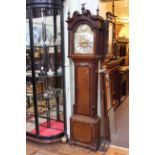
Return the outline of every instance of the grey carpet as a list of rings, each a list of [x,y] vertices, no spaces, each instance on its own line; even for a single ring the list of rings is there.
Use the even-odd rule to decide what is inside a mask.
[[[116,133],[112,140],[111,139],[111,144],[114,145],[116,145],[122,147],[129,148],[129,97],[127,97],[123,103],[116,109],[115,114],[116,129]]]

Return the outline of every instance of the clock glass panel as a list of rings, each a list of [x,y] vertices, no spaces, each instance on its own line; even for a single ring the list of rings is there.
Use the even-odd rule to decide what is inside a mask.
[[[74,52],[77,54],[93,54],[94,50],[94,33],[91,29],[89,25],[85,24],[83,24],[79,26],[75,32],[74,37]]]

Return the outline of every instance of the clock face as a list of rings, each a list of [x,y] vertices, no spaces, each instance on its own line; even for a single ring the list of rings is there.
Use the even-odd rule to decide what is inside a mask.
[[[80,25],[77,29],[74,34],[74,53],[79,54],[93,54],[94,50],[94,33],[91,29],[89,25],[85,24],[81,24],[83,25]]]

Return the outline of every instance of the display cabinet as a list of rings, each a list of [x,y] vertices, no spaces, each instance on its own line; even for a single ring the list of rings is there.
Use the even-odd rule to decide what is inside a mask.
[[[129,43],[128,39],[124,37],[121,37],[117,39],[117,47],[116,51],[117,55],[118,56],[124,60],[121,63],[121,67],[119,69],[119,103],[123,103],[123,102],[125,99],[129,94]]]
[[[63,59],[64,55],[63,32],[63,0],[27,0],[26,3],[26,135],[28,139],[36,140],[42,142],[50,142],[56,139],[60,138],[66,133],[65,112],[65,98],[64,91],[65,93],[64,80],[64,63]]]
[[[119,69],[119,103],[123,103],[123,102],[126,98],[127,96],[128,98],[129,92],[129,66],[121,66]]]
[[[116,50],[117,56],[124,58],[124,59],[121,64],[123,66],[128,66],[129,64],[129,42],[127,38],[121,37],[123,38],[118,38],[117,41],[117,49]]]

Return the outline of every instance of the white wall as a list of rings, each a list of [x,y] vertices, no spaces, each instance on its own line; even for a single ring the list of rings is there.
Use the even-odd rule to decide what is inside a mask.
[[[70,122],[69,122],[71,114],[72,114],[71,103],[71,91],[70,86],[71,88],[70,81],[71,81],[70,78],[70,65],[68,57],[68,38],[67,23],[66,23],[68,8],[69,2],[68,0],[64,2],[64,45],[65,51],[64,49],[65,53],[65,77],[66,93],[66,113],[67,117],[66,115],[67,123],[67,133],[70,138]]]

